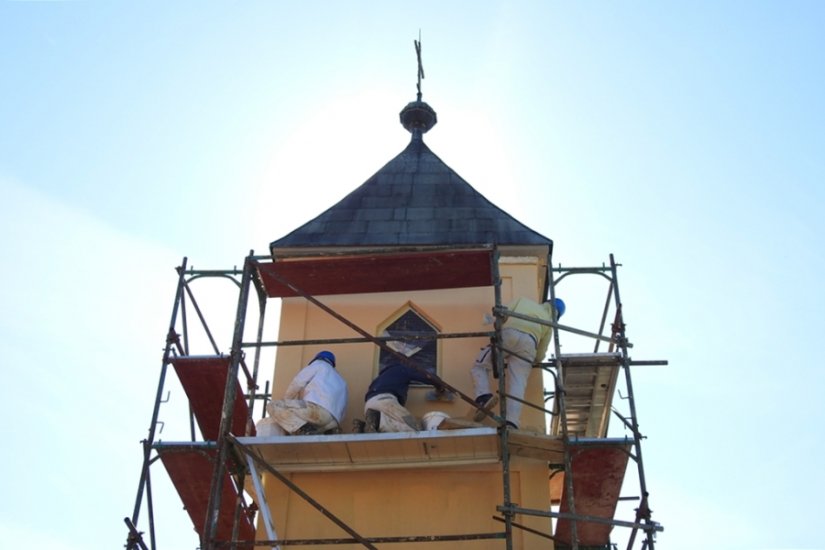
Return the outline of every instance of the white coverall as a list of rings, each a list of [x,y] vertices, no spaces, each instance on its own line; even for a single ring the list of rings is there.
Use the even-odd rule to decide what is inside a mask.
[[[290,383],[282,399],[272,401],[266,406],[270,416],[259,422],[259,426],[265,430],[259,435],[282,435],[286,433],[294,433],[307,422],[318,426],[318,431],[322,432],[335,429],[339,427],[346,410],[348,393],[347,383],[329,363],[321,359],[316,359],[301,370]]]
[[[513,317],[509,317],[504,323],[502,333],[502,345],[504,349],[512,351],[513,355],[505,352],[504,361],[507,365],[506,382],[506,393],[523,399],[533,363],[538,359],[544,359],[552,334],[552,327]],[[492,360],[491,345],[486,345],[480,352],[471,371],[476,397],[495,393],[491,390],[489,375],[492,369]],[[550,322],[555,311],[550,303],[540,304],[526,298],[520,298],[509,304],[508,309],[517,313]],[[509,398],[506,402],[506,420],[518,426],[523,403]]]
[[[382,393],[374,396],[365,402],[365,415],[367,410],[372,409],[380,412],[379,432],[408,432],[419,431],[421,427],[420,423],[410,411],[400,404],[397,397],[390,393]]]

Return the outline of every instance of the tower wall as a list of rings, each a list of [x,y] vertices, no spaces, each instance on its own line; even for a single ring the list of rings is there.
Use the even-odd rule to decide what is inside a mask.
[[[502,524],[492,518],[503,499],[501,464],[495,464],[461,466],[404,468],[292,473],[290,478],[322,505],[364,536],[401,536],[501,532]],[[492,325],[483,323],[496,301],[492,286],[476,288],[350,295],[322,296],[315,297],[354,324],[373,335],[401,309],[410,305],[442,333],[492,331]],[[337,368],[349,385],[348,411],[341,427],[345,433],[351,432],[353,418],[363,418],[364,393],[377,372],[378,347],[371,343],[279,347],[277,353],[272,398],[279,398],[295,374],[321,349],[329,349],[336,354]],[[279,538],[344,538],[348,535],[273,477],[265,476],[266,492]],[[358,337],[357,333],[304,298],[288,298],[282,302],[279,341]],[[439,340],[438,376],[472,398],[473,394],[469,370],[479,351],[490,340],[479,338],[450,338]],[[546,257],[502,257],[499,266],[502,281],[501,299],[504,304],[521,295],[539,301],[546,270]],[[525,507],[543,508],[549,500],[548,471],[544,462],[514,458],[511,462],[511,499]],[[410,388],[407,406],[417,417],[435,409],[455,417],[467,417],[473,408],[458,397],[451,403],[426,401],[425,396],[430,387]],[[501,548],[501,540],[476,540],[472,541],[426,543],[432,550],[463,548],[483,549]],[[521,418],[522,429],[545,433],[544,414],[525,406]],[[524,399],[537,404],[544,403],[541,371],[534,368]],[[549,540],[519,532],[514,535],[515,548],[548,548]],[[523,523],[543,532],[550,532],[549,519],[525,518]],[[413,544],[399,543],[392,546],[404,549]],[[266,538],[260,528],[258,538]]]

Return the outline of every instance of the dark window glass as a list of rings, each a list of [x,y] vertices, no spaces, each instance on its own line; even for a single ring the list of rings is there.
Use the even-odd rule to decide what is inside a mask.
[[[381,336],[393,336],[404,337],[402,341],[388,342],[388,346],[408,357],[418,365],[437,375],[437,341],[434,337],[437,333],[436,329],[432,326],[413,310],[411,308],[388,326]],[[398,360],[397,356],[381,348],[379,356],[379,371],[383,370],[390,363]]]

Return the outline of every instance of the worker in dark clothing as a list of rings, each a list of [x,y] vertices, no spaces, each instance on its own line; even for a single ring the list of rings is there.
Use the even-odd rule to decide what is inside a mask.
[[[370,385],[365,397],[366,432],[402,432],[417,431],[422,429],[420,421],[409,411],[405,407],[410,383],[414,381],[426,384],[432,384],[439,388],[443,387],[439,382],[438,378],[398,362],[393,362],[383,369]]]

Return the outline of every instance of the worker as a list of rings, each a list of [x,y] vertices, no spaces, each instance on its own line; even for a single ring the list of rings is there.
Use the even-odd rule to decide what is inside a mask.
[[[371,383],[365,396],[365,432],[405,432],[422,430],[421,422],[405,407],[410,383],[414,381],[434,385],[439,389],[444,387],[435,375],[405,365],[400,362],[392,362],[385,367]]]
[[[552,334],[551,326],[509,316],[503,324],[501,336],[506,368],[506,394],[523,399],[529,375],[534,362],[544,359]],[[471,377],[474,384],[476,409],[474,420],[480,422],[499,401],[491,390],[489,376],[492,368],[493,356],[491,345],[489,344],[481,350],[471,370]],[[548,301],[541,304],[523,297],[517,299],[508,306],[509,311],[547,322],[554,321],[561,317],[565,310],[565,303],[557,297],[554,302]],[[518,428],[522,405],[517,399],[506,399],[506,423],[513,428]]]
[[[321,351],[296,375],[287,388],[282,399],[274,400],[267,404],[268,417],[259,422],[259,435],[283,435],[287,434],[308,435],[340,433],[340,425],[346,409],[348,390],[347,383],[336,369],[336,359],[331,351]]]

